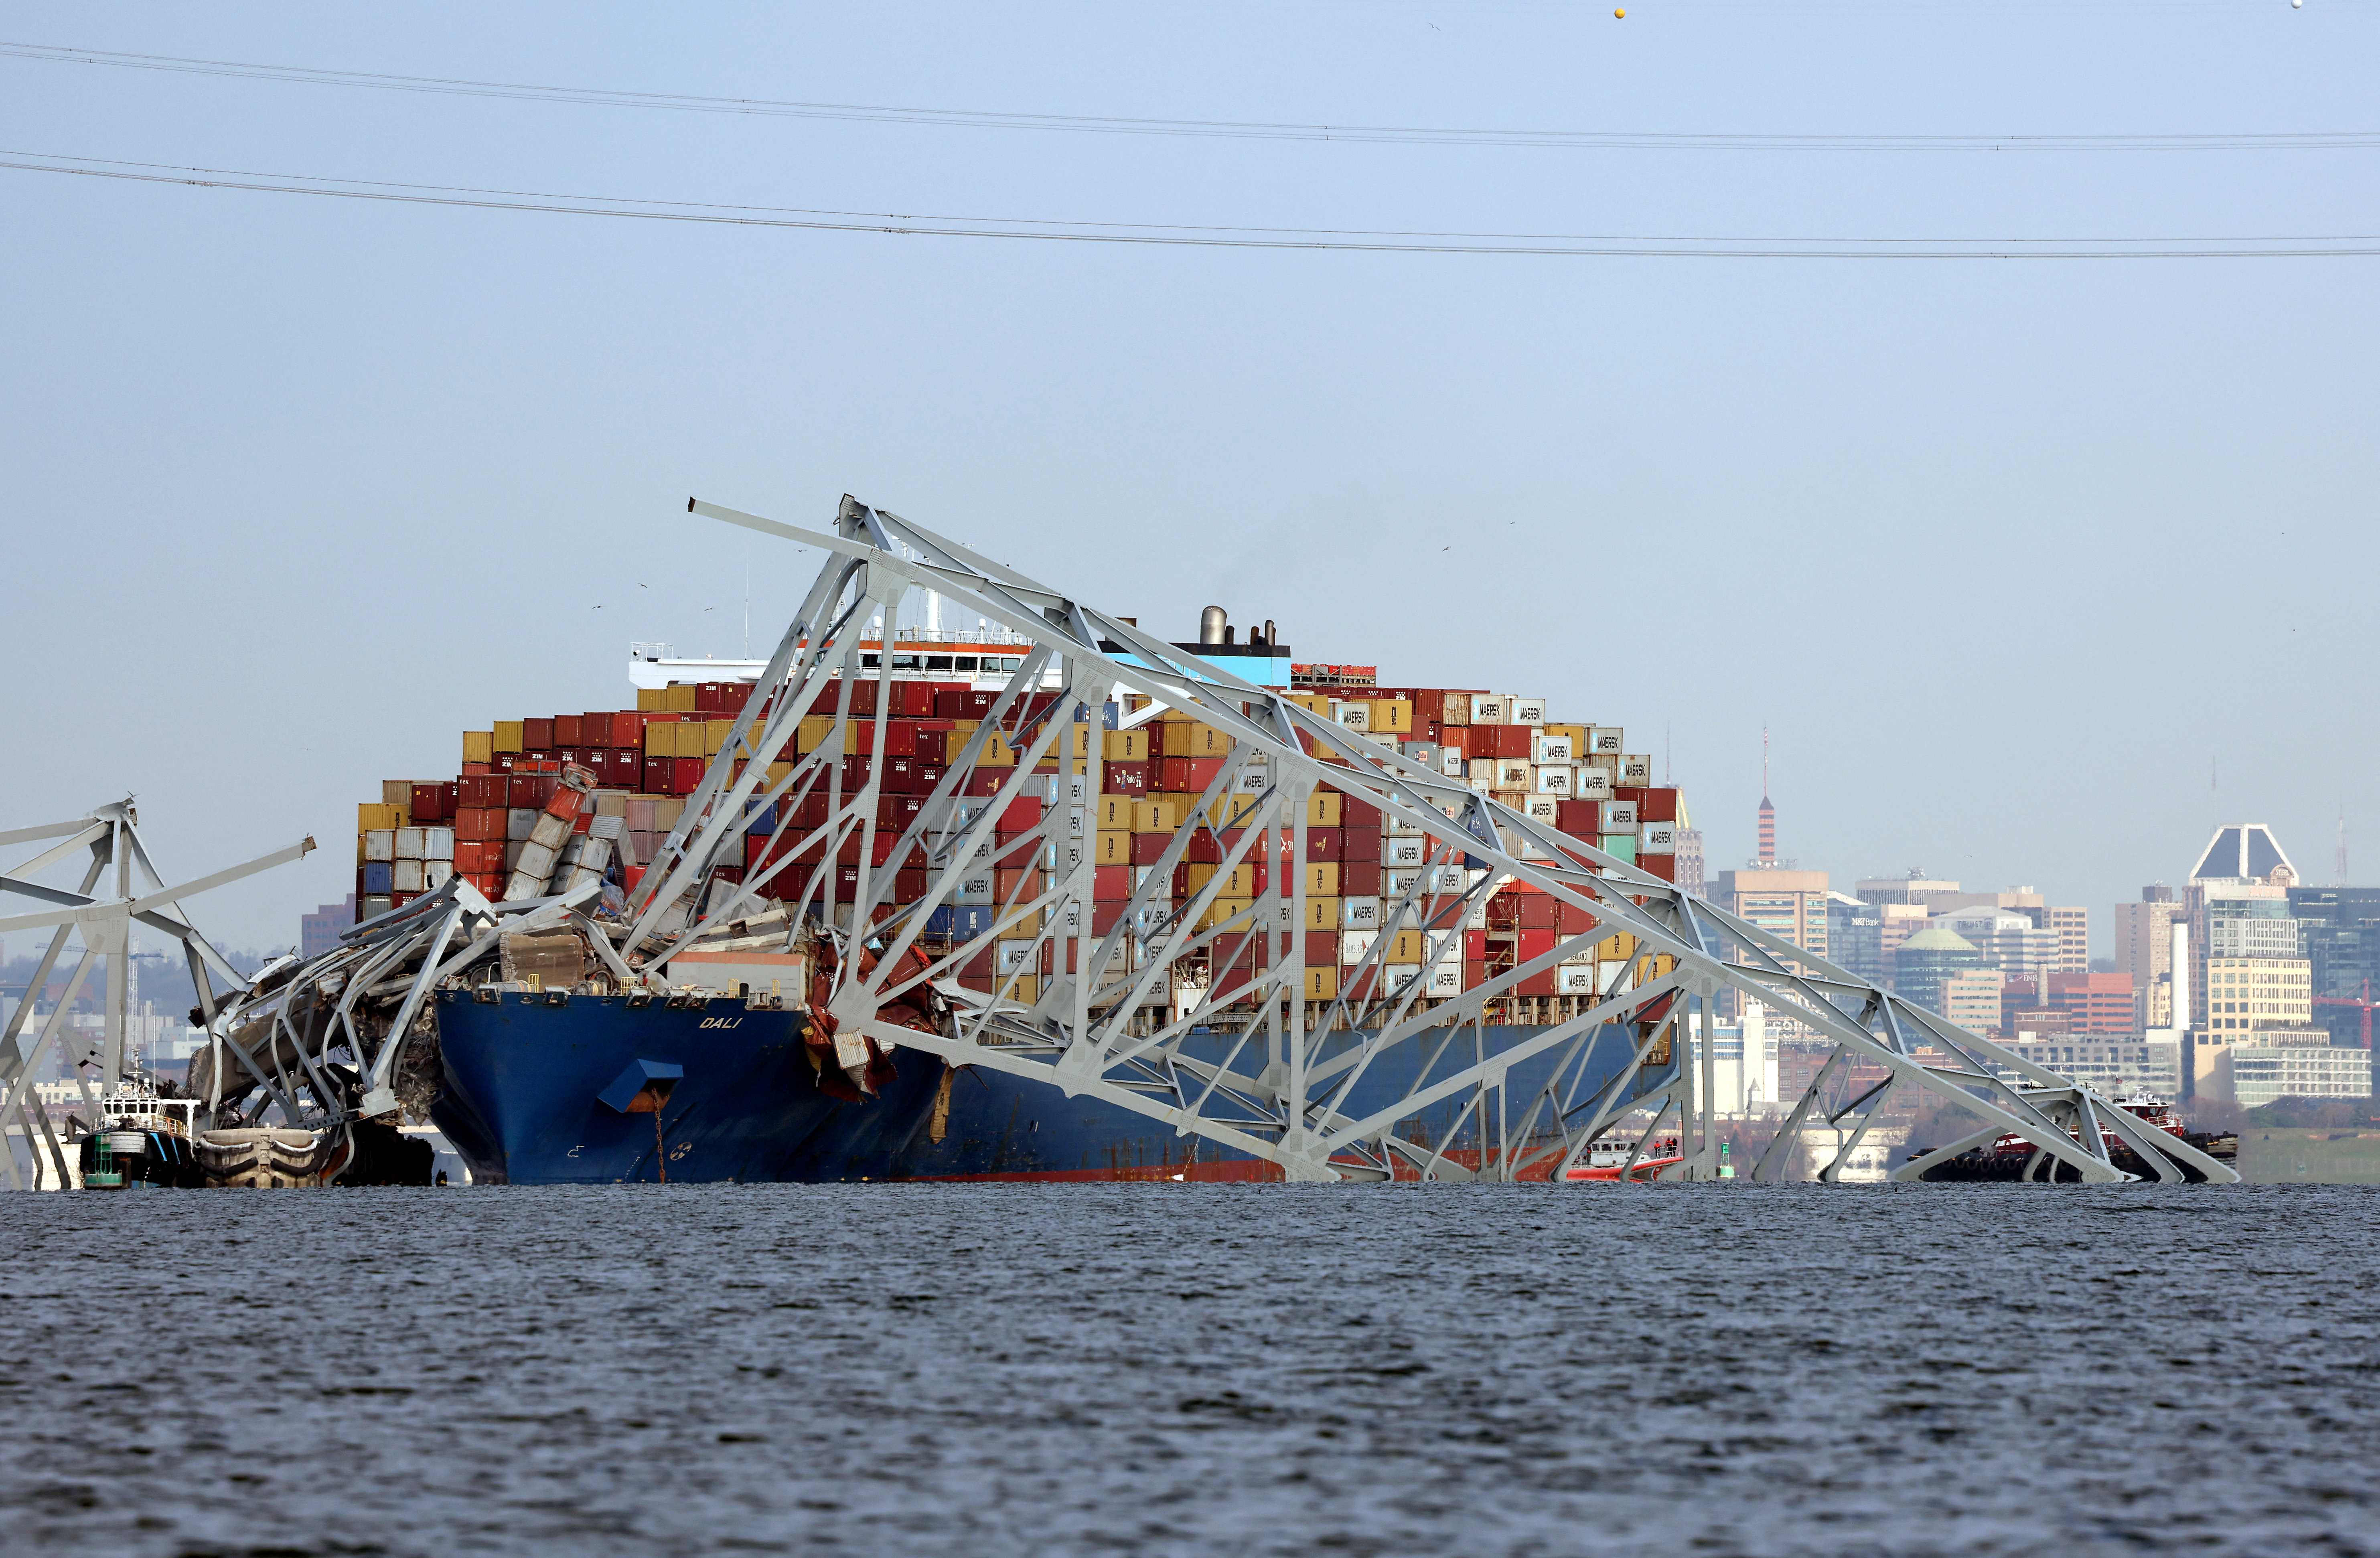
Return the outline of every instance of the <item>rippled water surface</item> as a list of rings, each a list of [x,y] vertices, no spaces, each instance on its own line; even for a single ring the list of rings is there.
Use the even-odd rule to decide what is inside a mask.
[[[2354,1189],[1275,1187],[852,1186],[23,1194],[2,1198],[0,1549],[125,1553],[929,1552],[1671,1553],[2364,1552],[2380,1548],[2380,1351],[2373,1192]]]

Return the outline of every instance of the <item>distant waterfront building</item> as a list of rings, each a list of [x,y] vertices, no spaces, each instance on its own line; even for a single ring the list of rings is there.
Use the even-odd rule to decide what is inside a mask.
[[[1937,1009],[1954,1024],[1978,1034],[1990,1034],[2001,1026],[2001,975],[1992,969],[1979,968],[1948,974],[1941,983],[1942,1003]]]
[[[1921,870],[1913,869],[1905,877],[1862,879],[1855,883],[1854,893],[1862,900],[1881,906],[1890,904],[1917,906],[1930,913],[1937,900],[1961,895],[1959,882],[1925,877]]]
[[[2115,959],[2117,971],[2131,979],[2143,1028],[2171,1027],[2171,923],[2183,911],[2172,888],[2161,883],[2143,887],[2140,901],[2115,905]]]
[[[2121,973],[2054,970],[2046,976],[2047,1005],[2069,1014],[2071,1033],[2097,1037],[2120,1038],[2141,1032],[2131,978]]]
[[[2089,1039],[2073,1036],[2046,1036],[2037,1041],[2021,1038],[2010,1046],[2019,1057],[2115,1098],[2143,1091],[2170,1101],[2182,1095],[2179,1044],[2170,1040]],[[2013,1068],[2004,1068],[1999,1074],[2012,1080],[2016,1074]]]
[[[2335,1006],[2314,1005],[2313,1021],[2329,1030],[2335,1044],[2362,1045],[2365,1015],[2354,1003],[2380,998],[2380,888],[2289,888],[2290,910],[2300,928],[2302,954],[2309,960],[2312,992],[2316,1000],[2342,1003]]]
[[[2215,1046],[2207,1058],[2213,1062],[2199,1078],[2199,1094],[2228,1099],[2243,1108],[2253,1108],[2285,1098],[2323,1099],[2364,1099],[2373,1096],[2372,1052],[2330,1045],[2326,1033],[2316,1032],[2292,1043],[2259,1043]]]
[[[355,896],[352,892],[339,903],[322,905],[312,912],[302,916],[299,949],[302,957],[311,959],[336,948],[342,932],[354,926],[357,919]]]
[[[1948,928],[1933,927],[1919,931],[1903,942],[1894,954],[1895,993],[1912,1003],[1947,1017],[1945,985],[1952,976],[1984,969],[1984,959],[1974,945]]]
[[[1766,1008],[1756,1002],[1746,1003],[1742,1019],[1735,1024],[1706,1024],[1704,1015],[1696,1012],[1691,1020],[1691,1047],[1696,1104],[1700,1106],[1703,1078],[1700,1061],[1704,1042],[1712,1045],[1712,1093],[1714,1112],[1723,1117],[1748,1117],[1779,1110],[1779,1044],[1766,1022]]]
[[[1720,872],[1714,900],[1730,912],[1824,958],[1828,952],[1828,874],[1773,867]]]
[[[2036,978],[2059,967],[2059,937],[2056,932],[2043,927],[2020,910],[1975,904],[1932,916],[1931,925],[1954,932],[1971,944],[1982,956],[1983,965],[2010,975]]]
[[[2052,906],[2046,907],[2046,927],[2056,935],[2058,948],[2055,968],[2069,972],[2089,972],[2091,960],[2088,909],[2081,906]]]
[[[2249,1035],[2268,1031],[2303,1032],[2313,1026],[2310,966],[2307,960],[2211,957],[2206,960],[2206,1017],[2202,1025],[2216,1042],[2246,1042]]]
[[[1890,972],[1883,942],[1884,919],[1880,907],[1840,892],[1828,892],[1827,899],[1828,960],[1854,975],[1878,985],[1888,985]]]
[[[1680,827],[1676,835],[1675,885],[1687,895],[1707,898],[1704,839],[1701,830],[1692,827]]]

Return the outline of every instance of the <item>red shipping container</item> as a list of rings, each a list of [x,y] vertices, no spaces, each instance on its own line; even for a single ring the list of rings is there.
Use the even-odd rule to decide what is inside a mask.
[[[1542,972],[1524,977],[1512,988],[1511,993],[1521,996],[1550,996],[1558,994],[1559,974],[1556,969],[1549,967]]]
[[[853,682],[851,685],[849,713],[852,718],[873,718],[876,710],[877,681],[871,676]],[[820,701],[825,707],[815,711],[832,715],[839,692],[823,695]]]
[[[1094,937],[1104,937],[1114,929],[1128,906],[1128,901],[1095,901],[1092,910],[1091,933]],[[1128,870],[1123,867],[1105,869]],[[1112,963],[1109,966],[1112,969],[1116,966]]]
[[[946,729],[931,727],[920,724],[914,728],[913,742],[916,758],[922,763],[929,763],[940,767],[946,764],[948,754],[948,739],[952,733]]]
[[[669,786],[675,758],[652,756],[642,759],[639,792],[662,796],[671,793]]]
[[[896,682],[892,687],[892,711],[896,717],[907,719],[932,718],[935,712],[935,689],[932,683],[920,682]]]
[[[904,830],[923,811],[924,798],[913,794],[882,792],[878,797],[878,827]]]
[[[1536,731],[1534,727],[1512,725],[1475,726],[1469,728],[1470,743],[1467,749],[1472,756],[1526,760],[1532,756],[1532,738]]]
[[[1518,963],[1526,963],[1554,951],[1559,940],[1558,933],[1550,926],[1539,928],[1524,926],[1517,932],[1516,960]],[[1550,905],[1551,900],[1540,897],[1539,901]]]
[[[1366,864],[1377,866],[1380,861],[1384,837],[1376,825],[1371,827],[1351,827],[1340,830],[1340,859],[1343,865]]]
[[[1482,960],[1467,960],[1463,966],[1463,985],[1465,989],[1475,989],[1486,984],[1488,977],[1487,964]]]
[[[842,788],[846,796],[866,788],[872,767],[871,759],[867,755],[855,754],[843,757]]]
[[[1378,897],[1381,891],[1382,871],[1377,859],[1369,862],[1342,862],[1340,866],[1341,896],[1345,897]]]
[[[1041,874],[1038,867],[1026,868],[1002,868],[994,871],[994,891],[998,904],[1007,904],[1014,896],[1020,903],[1038,895],[1042,888]],[[1017,896],[1019,888],[1030,876],[1031,882],[1021,898]]]
[[[552,718],[552,742],[557,747],[573,748],[584,745],[581,715],[562,715]]]
[[[680,796],[691,793],[699,784],[706,763],[706,759],[691,757],[674,757],[670,760],[672,789],[667,792]]]
[[[1487,944],[1488,931],[1480,928],[1467,928],[1463,931],[1463,958],[1466,962],[1484,962],[1487,955]]]
[[[930,795],[941,783],[948,771],[939,761],[929,762],[921,759],[917,761],[915,771],[914,791],[921,795]]]
[[[529,718],[524,720],[522,745],[525,750],[532,753],[551,749],[557,744],[554,736],[554,719],[551,717]]]
[[[995,833],[1000,836],[1011,836],[1029,832],[1039,827],[1042,815],[1042,802],[1038,796],[1027,794],[1019,796],[1010,803],[996,822]]]
[[[1585,840],[1593,840],[1599,832],[1600,804],[1599,801],[1570,799],[1558,802],[1556,825],[1562,832]]]
[[[1132,872],[1128,865],[1094,866],[1093,884],[1094,902],[1115,903],[1129,901],[1132,896]]]
[[[1306,860],[1311,863],[1337,863],[1342,858],[1342,831],[1337,828],[1308,827],[1306,835]]]
[[[1159,864],[1172,839],[1172,835],[1150,833],[1131,835],[1131,864],[1135,866],[1148,866]]]
[[[1155,764],[1158,790],[1162,792],[1201,793],[1220,770],[1223,761],[1220,757],[1207,758],[1162,758]]]
[[[882,789],[891,794],[914,795],[917,793],[917,767],[915,758],[910,756],[887,755]]]
[[[1556,900],[1558,929],[1563,934],[1573,936],[1583,934],[1595,928],[1600,920],[1590,909]]]
[[[1673,787],[1630,787],[1615,789],[1616,799],[1636,802],[1640,822],[1677,822],[1680,791]]]
[[[484,776],[492,771],[491,764],[466,762],[461,767],[461,774],[465,776],[477,777]]]
[[[1639,856],[1635,864],[1638,869],[1666,881],[1675,882],[1677,855],[1671,854],[1645,854]]]
[[[1103,764],[1103,792],[1140,797],[1148,794],[1151,763],[1145,762],[1111,762]]]

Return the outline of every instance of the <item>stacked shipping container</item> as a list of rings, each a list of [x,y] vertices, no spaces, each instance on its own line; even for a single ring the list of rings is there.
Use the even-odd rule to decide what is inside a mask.
[[[577,829],[613,816],[625,883],[650,858],[727,735],[749,691],[744,683],[706,682],[640,693],[638,710],[502,721],[464,736],[462,771],[454,781],[391,781],[358,819],[358,914],[369,918],[458,872],[494,898],[570,764],[588,769],[596,786]],[[1461,894],[1477,878],[1462,858],[1358,799],[1322,790],[1308,800],[1305,859],[1288,861],[1292,837],[1223,872],[1240,833],[1229,827],[1233,810],[1269,784],[1255,764],[1236,794],[1220,797],[1172,870],[1165,897],[1177,909],[1225,875],[1197,929],[1207,929],[1253,907],[1277,869],[1304,874],[1305,923],[1277,929],[1301,937],[1307,999],[1401,991],[1419,981],[1431,1000],[1474,987],[1594,926],[1583,912],[1514,883],[1465,912],[1459,904],[1398,925],[1369,965],[1384,912],[1407,895]],[[962,984],[1030,1001],[1071,946],[1034,947],[1038,922],[1001,912],[1040,894],[1050,871],[1092,854],[1091,934],[1109,933],[1232,753],[1229,735],[1171,710],[1133,731],[1079,726],[1034,773],[1016,772],[1017,747],[997,733],[988,739],[961,805],[981,805],[1008,786],[1026,787],[1002,815],[991,857],[929,922],[929,937],[950,948],[983,943],[959,968]],[[1625,753],[1620,729],[1548,721],[1541,699],[1466,690],[1337,687],[1292,694],[1352,734],[1386,744],[1661,877],[1671,876],[1675,830],[1684,821],[1677,790],[1651,785],[1649,759]],[[892,847],[1001,694],[960,683],[894,681],[883,721],[884,757],[870,877],[893,871],[897,903],[922,899],[929,881],[923,859],[892,860]],[[808,837],[825,823],[831,803],[823,786],[753,812],[735,876],[771,870],[792,895],[823,862],[823,844]],[[1630,937],[1611,936],[1580,957],[1519,984],[1518,997],[1590,996],[1609,988],[1637,954]],[[855,682],[841,791],[847,796],[866,784],[876,738],[878,682]],[[1208,960],[1208,989],[1219,996],[1252,982],[1269,956],[1254,938],[1220,944]],[[832,735],[832,718],[816,715],[796,728],[794,755],[771,767],[772,781]],[[860,837],[854,834],[837,852],[836,900],[849,903],[861,887]],[[1066,845],[1043,848],[1038,837],[1046,807],[1064,807]],[[1018,743],[1027,745],[1056,694],[1029,694]],[[1082,776],[1099,764],[1096,802]]]

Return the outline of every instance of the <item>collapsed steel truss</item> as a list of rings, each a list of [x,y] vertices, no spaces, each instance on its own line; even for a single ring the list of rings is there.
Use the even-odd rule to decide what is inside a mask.
[[[1045,1081],[1271,1162],[1292,1179],[1569,1177],[1612,1122],[1650,1111],[1636,1153],[1674,1112],[1682,1144],[1669,1178],[1718,1178],[1712,1045],[1682,1042],[1729,990],[1836,1046],[1752,1172],[1780,1178],[1806,1128],[1850,1131],[1818,1176],[1832,1180],[1897,1096],[1940,1098],[1974,1117],[1974,1136],[1895,1170],[1910,1178],[1963,1149],[2010,1136],[2031,1143],[2050,1175],[2097,1182],[2136,1178],[2112,1161],[2119,1142],[2158,1179],[2233,1179],[2232,1170],[2093,1093],[1400,753],[900,517],[845,498],[830,535],[690,500],[688,511],[821,550],[828,557],[726,740],[630,900],[618,950],[653,967],[771,899],[880,947],[875,962],[841,959],[827,1014],[840,1032]],[[1007,628],[1032,646],[990,712],[888,848],[879,835],[888,720],[854,717],[863,635],[879,640],[875,709],[891,708],[892,626],[906,598],[929,592]],[[1185,713],[1231,738],[1221,768],[1120,912],[1095,912],[1093,840],[1101,779],[1096,743],[1075,776],[1076,731],[1101,731],[1125,691]],[[1378,807],[1392,834],[1421,840],[1422,866],[1381,909],[1371,950],[1347,973],[1350,995],[1308,1000],[1305,980],[1305,873],[1311,796],[1329,790]],[[1382,976],[1394,932],[1418,931],[1434,965],[1503,883],[1522,882],[1593,916],[1592,929],[1558,936],[1554,948],[1438,1002]],[[1620,935],[1626,960],[1597,990],[1522,1028],[1495,1021],[1522,983]],[[820,794],[827,815],[731,888],[714,868],[737,864],[756,806]],[[1007,761],[1027,775],[1054,760],[1068,791],[1029,827],[1003,827],[1024,787],[971,795],[978,770]],[[1036,867],[993,901],[988,937],[945,948],[928,936],[934,910],[986,898],[1003,867]],[[937,1037],[879,1018],[885,1002],[930,980],[959,1009],[953,1032]],[[1407,1128],[1425,1112],[1453,1104],[1477,1148],[1460,1161]],[[1186,905],[1172,902],[1172,872],[1202,835],[1218,867]],[[1242,907],[1220,896],[1235,867],[1270,862],[1263,892]],[[999,982],[990,994],[962,988],[954,975],[991,946]],[[929,876],[923,897],[895,901],[896,870],[921,858]],[[807,752],[794,740],[805,719],[832,721]],[[850,852],[856,888],[842,891],[836,864]],[[864,730],[866,773],[846,767]],[[1034,707],[1054,670],[1055,708]],[[1054,973],[1018,999],[1044,961]]]
[[[237,865],[170,887],[157,869],[139,833],[136,809],[128,798],[62,822],[0,832],[0,847],[56,840],[0,876],[0,895],[16,895],[50,905],[43,912],[0,917],[0,933],[47,928],[55,931],[18,1008],[0,1027],[0,1155],[12,1188],[25,1188],[15,1154],[5,1147],[5,1123],[13,1116],[37,1162],[47,1153],[51,1184],[69,1184],[65,1150],[31,1081],[54,1045],[75,1044],[68,1060],[87,1129],[102,1125],[104,1104],[128,1081],[125,1040],[132,924],[137,924],[177,942],[187,961],[201,1020],[212,1025],[252,987],[191,924],[181,907],[184,900],[303,856],[315,846],[311,838]],[[105,960],[103,1028],[96,1045],[76,1037],[65,1021],[96,960]],[[71,938],[79,939],[82,955],[30,1048],[20,1046],[20,1034]],[[45,885],[35,876],[84,851],[89,860],[75,889]],[[112,876],[110,895],[93,893]]]

